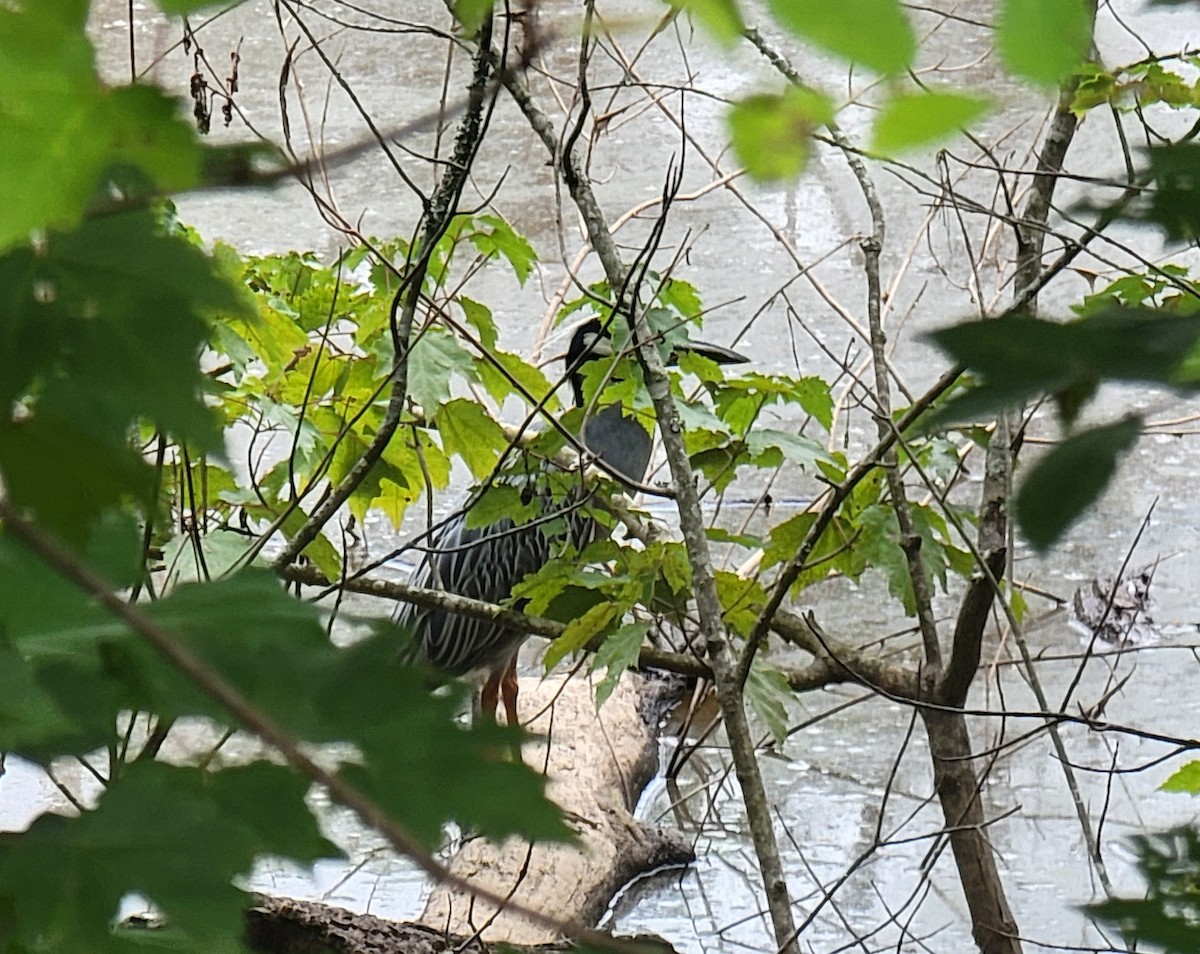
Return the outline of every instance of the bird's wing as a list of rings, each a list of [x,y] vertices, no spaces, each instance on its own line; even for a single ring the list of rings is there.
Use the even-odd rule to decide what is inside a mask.
[[[493,603],[505,602],[516,584],[549,561],[553,544],[538,524],[517,526],[507,517],[485,528],[468,528],[464,514],[458,514],[432,535],[428,552],[410,579],[413,584]],[[463,674],[500,661],[521,641],[525,634],[494,622],[455,614],[443,610],[402,603],[398,606],[394,619],[413,633],[415,646],[425,662],[449,674]],[[572,525],[570,534],[577,544],[584,538]]]

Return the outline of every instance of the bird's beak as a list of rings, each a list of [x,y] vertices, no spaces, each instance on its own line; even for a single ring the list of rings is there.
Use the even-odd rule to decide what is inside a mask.
[[[592,335],[590,334],[585,337],[584,344],[584,354],[590,354],[592,358],[611,358],[614,354],[612,339],[607,335]]]
[[[670,355],[669,364],[678,364],[679,353],[692,353],[708,359],[720,364],[730,364],[747,363],[750,359],[737,351],[718,345],[690,338],[686,343],[682,344]]]

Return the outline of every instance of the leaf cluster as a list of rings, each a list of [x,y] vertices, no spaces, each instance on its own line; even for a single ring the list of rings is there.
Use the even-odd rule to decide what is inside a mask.
[[[1182,954],[1200,949],[1200,834],[1193,828],[1180,828],[1150,836],[1135,836],[1130,840],[1137,855],[1137,866],[1147,884],[1146,897],[1139,899],[1112,899],[1084,908],[1090,917],[1117,928],[1128,942],[1140,946],[1148,944],[1169,954]]]
[[[431,694],[431,677],[396,663],[400,634],[385,625],[351,650],[334,648],[319,610],[292,597],[264,570],[232,572],[251,538],[272,523],[288,535],[304,518],[305,494],[344,474],[376,429],[392,375],[391,298],[404,279],[410,249],[401,241],[346,253],[330,267],[301,253],[242,259],[229,248],[207,249],[154,195],[218,181],[207,170],[230,168],[230,151],[204,146],[169,97],[146,86],[109,87],[98,78],[86,30],[87,4],[73,0],[0,4],[0,164],[13,199],[0,210],[0,488],[5,506],[142,607],[155,626],[292,735],[340,760],[338,773],[425,845],[435,845],[448,821],[494,837],[565,838],[569,835],[538,774],[504,758],[520,731],[458,724],[464,689]],[[197,717],[228,725],[231,715],[214,702],[213,683],[186,677],[72,580],[53,572],[8,526],[0,527],[0,751],[45,767],[63,757],[86,757],[104,784],[99,800],[75,818],[42,816],[25,832],[0,835],[0,946],[7,952],[143,948],[239,952],[246,895],[236,884],[263,854],[306,862],[337,854],[306,804],[311,781],[272,759],[230,769],[201,752],[189,767],[155,762],[135,728]],[[545,401],[551,387],[541,373],[499,347],[491,312],[446,290],[462,271],[499,257],[524,281],[535,261],[527,243],[496,215],[459,219],[433,251],[425,295],[461,316],[461,330],[426,326],[410,355],[414,399],[406,441],[393,441],[381,469],[350,504],[358,515],[375,506],[399,521],[411,499],[448,481],[452,456],[480,474],[498,459],[507,441],[482,406],[455,398],[458,384],[478,384],[497,402],[517,393],[529,403]],[[113,925],[121,900],[135,891],[166,915],[169,929],[141,935]],[[194,552],[200,583],[150,576],[149,561]],[[248,465],[227,460],[226,435],[249,432]],[[335,576],[341,559],[324,537],[309,554]],[[288,441],[266,447],[271,432]]]
[[[898,0],[854,0],[837,4],[804,3],[793,0],[768,0],[767,7],[775,23],[801,41],[884,78],[895,79],[915,67],[918,45],[909,14]],[[995,44],[1006,67],[1017,79],[1054,88],[1076,73],[1093,78],[1090,96],[1107,95],[1089,59],[1093,14],[1085,0],[1003,0],[995,20]],[[734,102],[729,114],[730,139],[749,174],[761,179],[792,178],[804,170],[813,134],[833,125],[838,109],[832,96],[808,84],[787,68],[791,84],[781,92],[753,93]],[[969,127],[992,109],[993,96],[921,85],[914,93],[891,81],[879,99],[872,135],[872,151],[883,156],[933,145]],[[758,43],[758,32],[748,29],[739,0],[669,0],[671,6],[702,24],[719,41],[729,46],[745,36]],[[1162,83],[1163,94],[1179,100],[1183,90]]]
[[[1016,408],[1043,395],[1050,397],[1069,435],[1038,462],[1025,478],[1016,499],[1016,515],[1027,538],[1042,550],[1054,543],[1106,487],[1120,456],[1130,448],[1140,432],[1141,418],[1134,413],[1117,422],[1081,430],[1073,428],[1080,412],[1103,381],[1145,382],[1193,391],[1200,383],[1200,313],[1194,295],[1180,292],[1177,285],[1167,294],[1168,280],[1129,276],[1087,299],[1079,309],[1083,317],[1063,323],[1017,314],[997,320],[962,324],[932,334],[934,341],[975,376],[974,387],[956,395],[924,419],[927,430]]]

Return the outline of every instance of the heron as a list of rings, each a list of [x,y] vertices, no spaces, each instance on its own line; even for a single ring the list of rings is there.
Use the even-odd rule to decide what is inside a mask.
[[[467,515],[474,497],[432,533],[425,554],[409,579],[413,584],[496,604],[508,601],[514,586],[546,564],[568,542],[578,551],[597,538],[603,527],[582,510],[582,495],[556,499],[542,490],[536,499],[546,517],[563,516],[563,521],[536,520],[521,525],[506,517],[482,527],[468,526]],[[401,602],[392,618],[411,634],[410,658],[451,677],[484,677],[476,711],[495,719],[498,697],[502,699],[508,725],[517,725],[517,655],[528,634],[500,623]],[[619,402],[587,407],[578,442],[610,475],[636,486],[644,480],[652,454],[652,437],[642,423],[628,416]],[[590,319],[575,329],[564,361],[575,405],[584,408],[585,373],[591,361],[612,361],[616,356],[612,338],[600,319]],[[667,364],[677,364],[679,350],[693,352],[725,365],[749,360],[733,349],[689,339],[668,356]],[[546,528],[550,522],[558,524],[557,531]]]

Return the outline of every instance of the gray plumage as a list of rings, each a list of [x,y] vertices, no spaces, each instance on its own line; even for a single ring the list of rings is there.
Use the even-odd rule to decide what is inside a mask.
[[[567,524],[564,532],[559,521],[538,520],[518,527],[507,517],[485,527],[467,528],[465,515],[470,504],[432,534],[427,552],[410,579],[413,584],[493,603],[505,603],[517,583],[540,568],[569,542],[578,550],[595,538],[601,527],[580,508],[580,495],[570,494],[556,501],[541,487],[539,497],[543,513],[551,518],[559,512]],[[511,669],[526,633],[489,621],[402,602],[397,608],[394,619],[409,630],[413,639],[412,661],[421,661],[449,675],[459,676],[487,670],[493,680]],[[641,424],[624,416],[619,405],[609,405],[589,416],[584,423],[581,443],[611,469],[636,484],[644,479],[652,452],[652,439]],[[575,332],[566,358],[576,404],[583,403],[581,366],[590,359],[612,356],[611,342],[597,321],[589,321]],[[692,341],[690,348],[724,363],[746,360],[733,351]],[[550,522],[559,524],[557,537],[546,528]],[[510,718],[515,711],[515,679],[513,683]],[[490,703],[494,708],[495,688]]]
[[[411,584],[440,590],[491,603],[505,603],[514,585],[546,564],[557,549],[561,551],[567,541],[561,536],[553,538],[539,526],[517,526],[508,517],[486,527],[467,528],[465,511],[455,515],[433,535],[428,552],[410,578]],[[449,675],[460,676],[505,663],[523,641],[525,634],[492,621],[453,614],[440,609],[399,604],[395,620],[413,633],[416,659]],[[576,510],[566,516],[570,540],[579,550],[594,538],[594,522]]]

